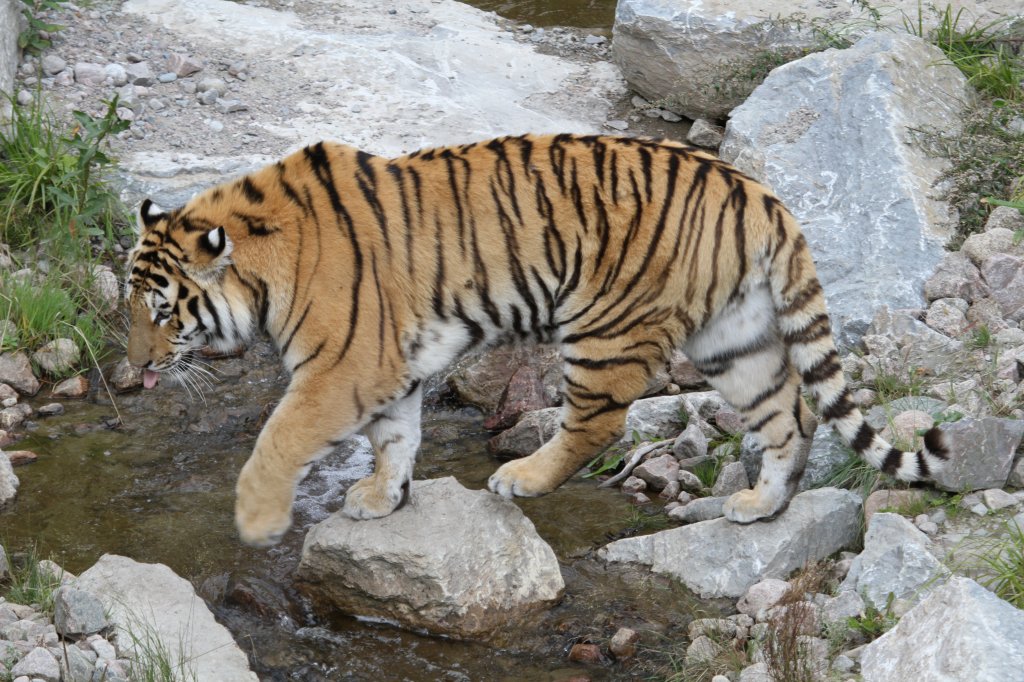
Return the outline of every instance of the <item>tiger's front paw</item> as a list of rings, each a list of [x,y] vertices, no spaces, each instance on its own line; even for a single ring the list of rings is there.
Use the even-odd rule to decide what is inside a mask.
[[[786,506],[786,500],[774,500],[755,489],[740,490],[733,494],[725,501],[723,509],[724,515],[728,520],[738,523],[746,524],[762,519],[770,517]]]
[[[247,462],[240,475],[236,490],[235,523],[242,541],[250,545],[263,547],[278,543],[291,524],[291,513],[292,491],[290,486],[287,491],[277,490],[258,481],[252,472],[253,470]]]
[[[353,484],[347,491],[342,511],[348,517],[359,520],[378,518],[387,516],[404,504],[409,494],[409,481],[392,481],[374,474]]]
[[[527,457],[511,461],[504,464],[488,479],[488,489],[506,498],[516,497],[534,497],[543,495],[552,491],[558,484],[552,485],[549,477],[545,476],[538,466],[533,455]]]

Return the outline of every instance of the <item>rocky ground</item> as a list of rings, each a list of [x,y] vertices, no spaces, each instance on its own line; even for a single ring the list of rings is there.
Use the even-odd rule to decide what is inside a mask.
[[[1024,431],[1020,383],[1024,369],[1024,250],[1016,236],[1024,225],[1019,213],[999,209],[988,226],[953,255],[935,251],[936,233],[901,241],[928,244],[929,258],[897,254],[896,263],[914,261],[927,299],[919,309],[872,308],[849,328],[862,342],[842,362],[871,421],[897,442],[911,448],[918,430],[939,421],[953,443],[954,458],[936,493],[887,489],[894,482],[854,470],[844,482],[865,495],[830,488],[850,455],[825,429],[819,429],[802,490],[789,512],[769,526],[737,527],[720,519],[723,500],[756,478],[757,454],[736,416],[680,356],[630,415],[628,434],[618,450],[624,466],[603,476],[649,516],[679,525],[668,531],[617,540],[596,553],[601,562],[643,566],[682,583],[703,597],[736,600],[734,615],[691,622],[680,655],[692,676],[766,681],[785,664],[785,646],[795,647],[816,677],[887,679],[935,679],[936,669],[915,667],[915,646],[945,644],[992,662],[991,679],[1009,679],[1021,669],[1021,613],[967,579],[987,580],[977,556],[1024,524],[1024,460],[1017,453]],[[117,143],[129,198],[151,193],[168,206],[185,200],[193,190],[259,165],[311,139],[334,137],[379,153],[401,153],[421,146],[528,129],[601,130],[683,137],[688,127],[675,113],[628,94],[610,61],[607,38],[570,29],[535,29],[467,13],[447,2],[347,3],[343,15],[325,3],[181,3],[137,0],[66,8],[51,18],[65,25],[48,54],[23,61],[18,77],[27,94],[36,85],[60,109],[101,110],[101,100],[118,94],[119,115],[133,124]],[[458,399],[480,407],[497,434],[491,449],[502,457],[531,453],[555,426],[558,371],[554,354],[504,350],[461,362],[447,380]],[[111,680],[129,668],[130,655],[98,637],[109,625],[78,630],[57,617],[52,625],[31,606],[0,603],[0,650],[20,659],[10,676],[52,680],[55,661],[82,668],[85,680],[102,666]],[[750,123],[752,146],[739,145],[741,115],[723,149],[738,163],[793,178],[775,144],[799,142],[810,118],[787,111],[777,114],[782,122]],[[324,601],[364,605],[381,599],[394,561],[379,557],[384,574],[364,576],[356,597],[334,595],[324,576],[356,570],[352,567],[317,568],[319,557],[359,539],[325,525],[303,555],[304,577]],[[441,632],[456,618],[464,629],[492,630],[496,624],[466,617],[508,596],[475,593],[435,611],[394,599],[394,609],[374,615]],[[27,356],[0,355],[0,380],[16,389],[1,395],[0,427],[15,430],[20,422],[61,408],[25,404],[40,388]],[[569,659],[601,672],[613,660],[621,673],[651,644],[642,630],[612,628],[613,633],[573,645]],[[565,588],[550,571],[538,579],[536,565],[551,566],[547,555],[503,582],[522,586],[516,608],[535,609]],[[30,461],[32,454],[0,457],[0,499],[16,491],[15,463]],[[705,147],[718,147],[724,131],[702,120],[689,133]],[[459,591],[430,582],[437,570],[427,562],[409,590]],[[982,679],[937,655],[929,657],[956,679]],[[124,391],[140,382],[122,363],[112,382]],[[82,378],[52,390],[59,398],[87,393]],[[982,624],[999,623],[999,635],[986,641],[971,635]],[[528,527],[519,549],[543,555]],[[469,491],[451,490],[443,501],[469,505]],[[870,202],[850,198],[836,213]],[[772,111],[772,107],[753,99],[748,110]],[[478,523],[506,527],[498,514]],[[474,56],[484,44],[490,50],[484,64]],[[439,502],[433,511],[456,516]],[[790,86],[775,86],[789,100]]]

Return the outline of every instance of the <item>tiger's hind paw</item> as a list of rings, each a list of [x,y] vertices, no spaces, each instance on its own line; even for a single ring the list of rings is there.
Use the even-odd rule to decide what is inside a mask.
[[[346,516],[358,520],[381,518],[389,515],[394,511],[404,505],[409,496],[410,483],[408,479],[401,481],[390,481],[375,474],[354,483],[347,491],[342,511]]]
[[[773,499],[764,495],[755,489],[748,489],[736,492],[725,501],[723,509],[724,515],[728,520],[738,523],[745,524],[773,517],[787,507],[788,499]]]

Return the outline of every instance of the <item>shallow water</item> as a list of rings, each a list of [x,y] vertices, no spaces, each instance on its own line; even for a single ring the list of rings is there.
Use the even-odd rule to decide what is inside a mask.
[[[576,478],[551,496],[518,502],[561,561],[567,585],[564,601],[521,631],[509,633],[499,646],[431,638],[338,615],[323,617],[293,588],[292,573],[298,561],[304,529],[338,509],[347,485],[372,471],[368,443],[358,437],[321,461],[301,486],[296,505],[296,526],[279,546],[266,550],[249,548],[238,542],[233,525],[234,481],[270,408],[285,386],[276,358],[266,344],[260,344],[244,357],[213,362],[222,377],[205,392],[205,402],[190,399],[181,388],[162,384],[153,390],[116,398],[125,426],[114,430],[103,425],[116,414],[108,399],[68,404],[64,415],[39,421],[19,447],[37,452],[38,462],[16,469],[22,484],[15,502],[3,511],[0,536],[12,552],[32,547],[77,574],[106,553],[122,554],[143,562],[163,562],[192,582],[247,652],[262,679],[341,680],[562,680],[584,671],[593,680],[632,678],[623,666],[589,667],[566,663],[567,648],[584,637],[602,643],[622,625],[669,633],[681,629],[701,607],[679,588],[620,568],[609,569],[591,558],[593,549],[624,533],[640,519],[620,493],[597,488],[596,483]],[[487,452],[481,416],[473,410],[447,408],[434,403],[424,415],[424,444],[416,469],[417,479],[453,475],[466,487],[481,488],[498,464]]]
[[[485,10],[494,11],[507,18],[522,22],[527,22],[537,26],[569,26],[610,32],[614,19],[616,0],[465,0],[468,4]]]

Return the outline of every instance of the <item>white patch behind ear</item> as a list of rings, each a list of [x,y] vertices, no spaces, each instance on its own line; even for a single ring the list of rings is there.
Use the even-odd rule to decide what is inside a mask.
[[[163,214],[164,210],[156,204],[146,199],[140,207],[139,211],[136,214],[136,235],[143,235],[147,230],[147,217],[151,220],[157,218]]]
[[[209,231],[207,235],[207,239],[210,246],[214,251],[221,251],[221,236],[223,232],[223,228],[219,227]],[[225,234],[225,241],[227,238]]]

